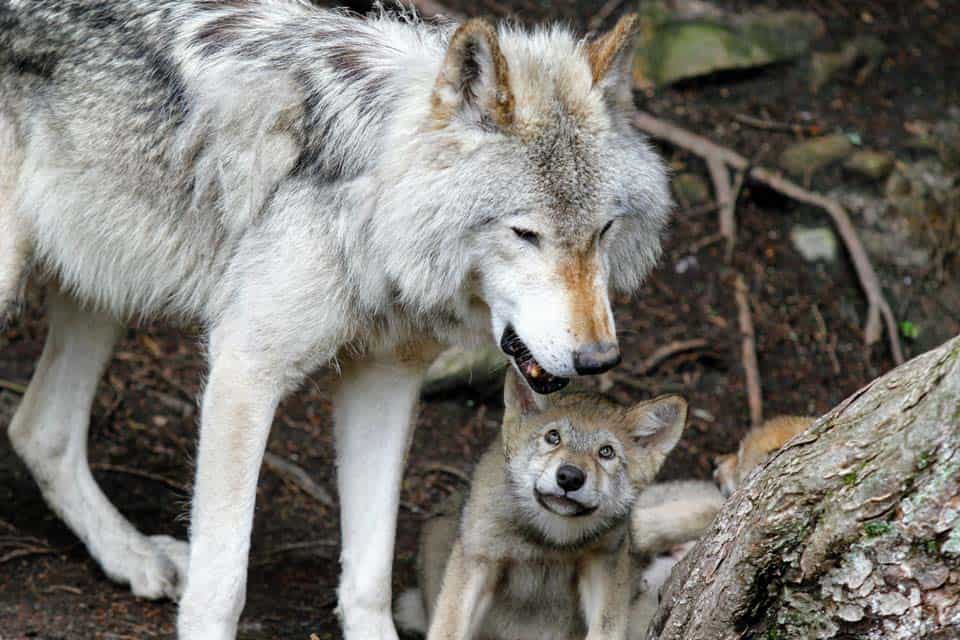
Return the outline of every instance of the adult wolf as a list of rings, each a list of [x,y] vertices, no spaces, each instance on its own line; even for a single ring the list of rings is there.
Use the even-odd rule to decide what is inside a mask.
[[[178,626],[181,639],[232,639],[242,607],[257,477],[274,409],[311,369],[335,362],[341,370],[335,409],[343,552],[339,596],[342,625],[349,640],[396,638],[390,614],[391,564],[400,481],[421,374],[439,344],[472,342],[494,334],[535,389],[545,393],[561,387],[566,376],[604,371],[619,359],[607,288],[633,291],[656,259],[669,201],[662,163],[629,125],[628,48],[634,20],[627,18],[608,34],[585,43],[559,27],[529,32],[473,20],[460,25],[428,25],[409,17],[382,14],[363,19],[290,0],[156,1],[0,0],[0,303],[11,301],[28,268],[49,285],[50,337],[9,434],[51,504],[110,575],[146,597],[181,595]],[[210,371],[203,399],[188,560],[186,543],[139,534],[110,504],[89,475],[85,451],[88,409],[122,322],[146,315],[199,322],[206,326]]]

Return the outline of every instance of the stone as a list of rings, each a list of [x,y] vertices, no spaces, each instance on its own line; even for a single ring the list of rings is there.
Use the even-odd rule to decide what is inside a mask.
[[[633,78],[638,85],[662,85],[719,71],[750,68],[791,60],[805,54],[809,50],[811,42],[824,31],[823,23],[814,13],[799,11],[755,11],[741,15],[729,14],[718,9],[710,11],[704,10],[700,2],[692,11],[670,6],[664,2],[650,2],[643,11]]]
[[[697,205],[707,202],[710,198],[710,189],[705,180],[697,174],[693,173],[682,173],[675,176],[672,181],[672,186],[675,197],[682,204],[688,206]]]
[[[843,166],[846,170],[876,181],[886,178],[891,172],[894,166],[895,160],[894,156],[889,152],[870,150],[862,150],[854,153],[846,160]]]
[[[427,395],[442,393],[464,388],[482,389],[500,384],[507,362],[506,358],[498,348],[491,346],[472,349],[453,347],[440,354],[427,371],[422,388],[423,393]]]
[[[880,40],[874,37],[866,36],[849,41],[840,51],[830,52],[816,52],[811,55],[810,78],[810,85],[814,93],[818,91],[837,75],[852,70],[856,65],[863,63],[858,77],[864,79],[878,65],[886,51],[886,45]]]
[[[791,229],[790,234],[791,243],[804,259],[811,263],[820,260],[831,262],[837,258],[837,240],[833,231],[828,227],[805,228],[807,227],[796,226]]]
[[[789,173],[795,176],[803,176],[809,173],[814,173],[832,164],[848,157],[854,150],[854,146],[847,135],[841,134],[835,134],[811,139],[791,145],[780,156],[780,166]]]

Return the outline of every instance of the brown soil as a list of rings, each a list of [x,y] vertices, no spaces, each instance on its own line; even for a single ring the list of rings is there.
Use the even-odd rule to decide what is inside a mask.
[[[806,86],[806,62],[665,89],[639,99],[645,108],[734,147],[759,162],[771,163],[794,136],[735,125],[732,117],[740,112],[786,122],[814,123],[825,131],[857,132],[869,146],[906,154],[904,120],[938,120],[957,99],[960,76],[958,3],[945,0],[902,2],[866,0],[847,3],[763,3],[812,9],[824,18],[829,31],[816,47],[835,50],[851,35],[876,34],[890,45],[887,61],[864,85],[841,79],[814,96]],[[823,412],[893,364],[883,344],[866,353],[861,342],[865,305],[850,265],[843,259],[833,264],[807,264],[792,248],[786,236],[794,223],[829,224],[823,214],[749,187],[741,198],[737,252],[732,266],[744,274],[751,290],[766,414]],[[660,265],[636,298],[617,305],[626,373],[656,348],[674,340],[705,338],[711,347],[705,352],[675,356],[641,379],[639,388],[617,384],[610,393],[624,402],[667,392],[684,393],[694,410],[685,436],[664,470],[663,477],[710,477],[712,456],[732,450],[747,426],[748,416],[730,269],[724,265],[719,243],[694,248],[718,230],[714,213],[678,212]],[[97,480],[124,513],[143,531],[185,537],[188,493],[173,487],[189,485],[196,434],[194,404],[205,368],[196,337],[153,325],[129,330],[102,385],[93,410],[90,449],[91,463],[143,471],[167,479],[167,483],[116,470],[96,470]],[[25,638],[168,638],[173,636],[174,603],[141,601],[107,580],[72,534],[47,510],[35,485],[5,439],[0,440],[0,636],[6,640]],[[340,638],[334,614],[339,533],[337,515],[266,470],[260,481],[246,606],[240,638]],[[438,461],[467,471],[496,432],[501,406],[496,394],[465,393],[424,401],[405,482],[398,534],[395,588],[410,584],[413,576],[415,542],[422,514],[460,482],[430,465]],[[320,483],[334,491],[332,431],[327,389],[331,373],[322,373],[284,403],[276,419],[269,449],[302,465]],[[955,288],[922,270],[917,273],[881,271],[898,316],[920,325],[922,343],[906,343],[909,354],[960,331],[960,299]],[[41,349],[45,326],[39,292],[32,292],[27,313],[0,338],[0,380],[26,382]],[[479,6],[459,0],[450,4],[468,12],[502,13],[512,6],[526,20],[559,15],[578,25],[604,2],[487,1]],[[699,160],[665,149],[675,169],[704,172]],[[835,170],[815,177],[813,187],[825,190],[849,178]],[[18,394],[0,390],[0,425],[5,424]],[[6,559],[15,542],[49,552]],[[728,5],[744,9],[759,3],[733,2]]]

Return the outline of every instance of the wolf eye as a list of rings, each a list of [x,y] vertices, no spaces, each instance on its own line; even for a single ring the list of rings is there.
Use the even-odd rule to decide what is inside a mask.
[[[612,446],[608,445],[604,445],[599,449],[598,454],[601,458],[609,459],[614,458],[615,452]]]
[[[540,237],[536,232],[526,229],[511,227],[516,236],[536,247],[540,247]]]
[[[600,232],[599,237],[601,238],[609,231],[613,224],[614,220],[609,220],[604,226]]]
[[[556,430],[550,430],[545,434],[544,438],[547,443],[554,446],[558,445],[560,443],[561,439],[559,432]]]

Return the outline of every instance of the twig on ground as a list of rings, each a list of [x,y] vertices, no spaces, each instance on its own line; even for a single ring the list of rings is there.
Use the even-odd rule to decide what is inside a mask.
[[[708,348],[709,344],[706,339],[692,339],[683,341],[674,341],[658,348],[635,368],[628,373],[618,371],[614,373],[615,380],[627,386],[638,389],[642,389],[646,386],[636,378],[645,375],[670,358],[684,352]]]
[[[704,237],[691,244],[688,248],[689,253],[694,254],[698,252],[702,249],[715,243],[724,240],[724,236],[720,233],[716,233]]]
[[[705,349],[709,346],[708,340],[698,338],[682,341],[675,341],[659,347],[649,356],[641,362],[639,366],[631,372],[635,375],[644,375],[648,373],[665,361],[673,356],[683,352]]]
[[[733,120],[750,127],[767,131],[772,131],[789,132],[798,135],[805,135],[811,132],[812,127],[796,124],[767,120],[741,113],[733,114]]]
[[[257,553],[257,558],[253,561],[252,566],[263,566],[268,565],[274,562],[278,556],[287,553],[315,549],[335,549],[340,545],[336,540],[319,539],[315,540],[305,541],[282,544],[271,547],[262,552]]]
[[[83,591],[76,587],[70,585],[60,584],[55,584],[46,589],[44,593],[64,592],[79,596],[83,595]]]
[[[742,360],[746,378],[748,401],[752,427],[759,427],[762,422],[762,393],[756,351],[756,342],[755,333],[750,306],[749,293],[746,283],[741,275],[737,274],[734,281],[734,290],[736,302],[738,309],[738,321],[742,339]]]
[[[333,498],[329,492],[314,481],[304,469],[290,461],[270,452],[265,452],[263,460],[264,464],[273,472],[285,480],[291,483],[318,502],[328,507],[333,507],[335,503]]]
[[[634,122],[637,127],[648,134],[703,157],[708,163],[721,161],[735,170],[749,172],[748,177],[790,198],[825,210],[830,216],[849,253],[868,303],[868,312],[864,330],[864,342],[869,347],[882,338],[881,316],[886,328],[891,352],[896,363],[901,364],[904,360],[896,321],[891,308],[884,295],[878,278],[870,260],[846,211],[837,201],[807,189],[766,168],[751,165],[748,159],[732,150],[721,146],[703,137],[641,111],[635,115]]]
[[[468,473],[458,468],[451,465],[439,462],[428,462],[421,466],[425,472],[439,472],[447,474],[460,480],[469,485],[471,480]]]
[[[599,29],[607,19],[611,17],[625,2],[627,0],[607,0],[594,15],[589,21],[588,28],[592,31]]]
[[[158,474],[139,469],[124,466],[105,463],[95,463],[90,465],[91,470],[124,474],[142,478],[157,482],[165,485],[175,490],[188,495],[191,489],[187,485]]]
[[[13,550],[1,556],[0,557],[0,564],[4,564],[15,559],[24,557],[40,555],[53,555],[57,553],[55,549],[48,547],[22,547]]]
[[[4,379],[0,379],[0,389],[4,389],[20,395],[25,394],[27,387],[25,384],[18,383]]]
[[[706,162],[713,185],[719,213],[719,222],[720,234],[725,240],[725,251],[726,261],[732,255],[735,239],[735,198],[731,184],[729,171],[722,159],[716,156],[706,156]]]

